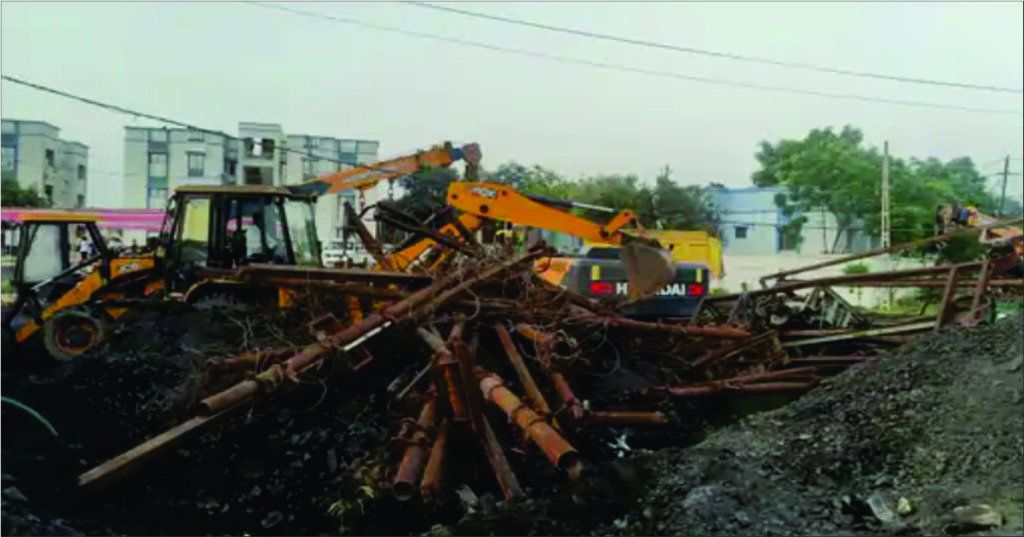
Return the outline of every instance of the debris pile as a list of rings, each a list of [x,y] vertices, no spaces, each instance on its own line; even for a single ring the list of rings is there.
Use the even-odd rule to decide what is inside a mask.
[[[779,284],[759,291],[707,299],[689,324],[645,322],[622,317],[614,305],[592,301],[543,280],[534,265],[553,253],[541,243],[519,256],[493,244],[451,250],[432,274],[311,269],[309,307],[291,313],[284,329],[260,316],[255,321],[229,304],[206,304],[231,325],[214,344],[220,325],[181,329],[160,358],[123,361],[124,352],[78,366],[69,376],[104,367],[134,380],[77,385],[96,405],[109,404],[104,442],[77,438],[90,446],[62,454],[59,468],[79,476],[73,485],[57,488],[77,498],[119,498],[106,504],[130,505],[139,487],[154,497],[146,509],[116,508],[117,516],[144,520],[170,532],[190,533],[180,522],[191,515],[214,516],[202,533],[310,533],[310,529],[368,534],[424,532],[436,521],[450,525],[470,515],[502,521],[508,527],[566,533],[586,530],[528,518],[538,513],[524,508],[543,494],[564,498],[564,505],[598,507],[622,504],[641,479],[632,467],[610,463],[632,447],[622,442],[622,431],[681,444],[694,441],[695,424],[710,417],[699,401],[730,396],[776,394],[785,400],[907,338],[954,323],[978,324],[990,306],[987,291],[998,284],[1003,261],[988,260],[888,276],[894,282],[939,273],[944,293],[937,315],[882,324],[847,304],[827,285],[880,280],[878,274]],[[732,510],[718,489],[693,490],[680,500],[692,512]],[[872,447],[829,445],[854,459],[872,458]],[[257,265],[246,273],[255,279],[275,276]],[[135,330],[135,345],[142,347],[151,334]],[[359,286],[332,283],[359,276]],[[560,509],[556,500],[543,510],[547,515]],[[743,474],[737,461],[725,473]]]

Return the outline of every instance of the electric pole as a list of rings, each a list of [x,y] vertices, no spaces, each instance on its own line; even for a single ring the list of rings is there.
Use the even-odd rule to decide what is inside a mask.
[[[889,164],[888,141],[884,141],[884,148],[882,174],[881,201],[881,240],[883,249],[891,246],[890,204]]]
[[[1004,161],[1004,165],[1001,197],[998,214],[1000,218],[1005,216],[1004,212],[1004,208],[1005,204],[1007,183],[1009,174],[1009,168],[1010,156],[1011,155],[1007,154]]]

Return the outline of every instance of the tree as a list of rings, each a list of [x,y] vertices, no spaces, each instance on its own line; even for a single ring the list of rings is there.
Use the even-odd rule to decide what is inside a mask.
[[[813,129],[803,140],[782,140],[773,145],[763,141],[755,155],[762,167],[751,177],[756,186],[786,186],[786,193],[776,198],[777,205],[793,218],[783,231],[791,240],[799,238],[803,221],[799,214],[822,209],[833,214],[837,221],[836,243],[848,230],[859,229],[872,236],[880,235],[882,154],[876,149],[863,147],[863,135],[859,129],[847,125],[838,134],[829,129]],[[961,157],[944,163],[934,158],[904,161],[890,156],[890,190],[891,238],[893,243],[905,242],[931,235],[934,231],[934,214],[939,204],[956,202],[977,205],[982,211],[991,212],[998,206],[997,201],[986,188],[986,181],[969,158]]]
[[[4,207],[16,207],[45,208],[51,206],[50,202],[45,198],[39,194],[37,190],[33,187],[22,189],[15,179],[9,178],[3,178],[0,184],[0,204]]]

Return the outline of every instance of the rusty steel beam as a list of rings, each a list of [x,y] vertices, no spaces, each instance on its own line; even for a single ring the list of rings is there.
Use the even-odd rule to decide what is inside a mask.
[[[969,311],[974,320],[978,320],[983,299],[986,291],[990,283],[991,273],[990,266],[990,262],[988,258],[985,259],[975,287],[971,305]]]
[[[811,389],[816,384],[813,382],[778,382],[774,383],[741,384],[733,385],[708,385],[660,388],[657,393],[675,398],[703,397],[719,395],[724,392],[755,393],[799,392]]]
[[[363,244],[366,251],[370,254],[380,267],[387,271],[391,271],[395,270],[393,266],[383,252],[379,245],[352,206],[350,202],[346,200],[343,205],[347,223],[354,227],[356,233]]]
[[[956,282],[958,270],[958,266],[951,266],[949,270],[942,298],[939,305],[934,325],[934,331],[937,332],[948,323],[952,315],[954,301],[956,297]]]
[[[805,272],[842,264],[857,260],[893,252],[930,245],[948,240],[953,237],[982,232],[993,228],[1010,226],[1023,222],[1023,218],[1016,218],[990,224],[966,230],[957,230],[951,233],[920,240],[909,243],[904,243],[857,254],[847,256],[806,266],[765,275],[759,279],[763,287],[766,281],[772,279],[778,279]]]
[[[957,268],[958,272],[975,271],[981,268],[982,262],[970,262],[954,265],[946,265],[914,268],[888,272],[833,276],[809,280],[802,280],[794,283],[783,281],[772,287],[731,294],[705,297],[702,301],[707,303],[738,300],[744,296],[753,297],[781,293],[816,287],[836,286],[840,287],[850,283],[865,281],[878,281],[882,278],[890,278],[895,281],[899,279],[936,274],[945,274],[953,267]]]
[[[585,422],[587,426],[616,428],[635,427],[663,426],[670,423],[668,419],[660,412],[611,411],[595,411],[587,413]]]
[[[423,406],[410,440],[396,474],[392,487],[392,491],[396,499],[405,502],[415,494],[417,481],[426,455],[426,445],[429,440],[428,431],[433,428],[436,416],[436,400],[432,397]]]
[[[936,325],[936,321],[922,321],[922,322],[875,328],[866,330],[833,332],[823,336],[784,342],[782,347],[789,348],[848,340],[918,332],[933,329]],[[790,336],[790,332],[780,334],[780,336]],[[800,332],[806,334],[814,331],[805,330]]]
[[[435,500],[438,496],[440,492],[441,480],[443,476],[445,451],[449,426],[449,422],[445,420],[438,429],[438,432],[432,447],[430,453],[420,486],[421,499],[428,502]]]
[[[748,331],[735,328],[721,327],[687,326],[646,322],[620,317],[603,317],[592,315],[571,317],[571,321],[595,325],[611,326],[630,329],[638,331],[687,336],[743,339],[753,335]]]
[[[915,279],[909,280],[884,281],[886,280],[852,282],[847,284],[837,285],[837,287],[870,287],[893,288],[915,288],[938,287],[945,287],[946,281],[942,279]],[[988,287],[1024,287],[1024,280],[1004,279],[997,279],[988,281]],[[958,287],[971,287],[976,285],[977,279],[958,279],[955,284]],[[787,280],[787,282],[802,282],[807,280]]]
[[[575,479],[582,469],[581,459],[577,451],[540,417],[515,396],[498,376],[492,373],[485,373],[478,384],[486,399],[501,408],[509,418],[514,423],[542,450],[550,461],[558,467],[569,472],[571,477]]]
[[[182,444],[187,440],[199,435],[208,426],[222,420],[240,407],[236,407],[217,414],[194,417],[148,440],[126,452],[103,463],[79,475],[77,481],[78,489],[83,493],[90,494],[96,492],[158,457]]]
[[[500,324],[496,324],[495,328],[503,347],[519,378],[530,402],[533,409],[542,416],[547,416],[551,414],[551,410],[548,404],[532,376],[528,370],[522,357],[516,348],[506,328]]]
[[[299,267],[265,264],[251,264],[231,271],[226,271],[225,275],[235,275],[241,280],[254,282],[268,280],[272,278],[286,278],[304,281],[316,281],[342,283],[363,282],[370,282],[386,284],[413,285],[434,284],[434,279],[428,275],[389,271],[377,271],[365,269],[349,269],[306,267]]]

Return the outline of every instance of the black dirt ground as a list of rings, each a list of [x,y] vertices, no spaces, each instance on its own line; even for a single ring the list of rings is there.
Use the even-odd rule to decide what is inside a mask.
[[[996,534],[1021,535],[1024,438],[1021,361],[1024,327],[1020,316],[974,329],[950,329],[840,375],[793,404],[714,431],[701,444],[687,449],[660,449],[646,456],[614,460],[616,449],[607,445],[620,434],[609,430],[578,441],[593,464],[612,501],[580,507],[572,497],[581,491],[564,485],[564,477],[534,453],[506,453],[535,499],[503,510],[494,496],[478,486],[471,514],[452,492],[448,509],[429,510],[413,502],[401,504],[380,495],[375,473],[381,462],[395,463],[394,449],[387,449],[399,409],[389,407],[387,387],[335,380],[260,403],[211,434],[171,454],[116,494],[90,500],[70,496],[73,476],[179,421],[197,399],[204,360],[254,345],[251,326],[194,313],[151,322],[152,331],[136,331],[101,358],[30,375],[5,373],[3,393],[40,410],[62,434],[55,439],[28,416],[5,405],[3,432],[3,534],[8,535],[86,534],[99,535],[293,534],[496,534],[854,535],[941,534],[951,529],[950,513],[956,506],[987,502],[1007,518]],[[722,409],[733,404],[708,400],[678,405],[673,412],[692,416],[671,432],[677,443],[692,444],[734,411]],[[894,507],[900,498],[908,499],[915,512],[887,525],[879,523],[865,502],[874,496]],[[410,341],[385,341],[371,349],[377,358],[407,355]],[[670,445],[673,439],[638,432],[627,437],[633,449]],[[394,378],[397,372],[387,369],[372,378]]]
[[[1024,353],[1024,327],[1020,314],[987,326],[948,329],[842,373],[789,406],[754,416],[717,432],[695,448],[662,450],[643,461],[654,477],[635,512],[618,522],[617,533],[672,535],[934,535],[965,533],[967,529],[954,524],[953,509],[973,504],[988,504],[1004,517],[1003,526],[976,534],[1024,535],[1024,421],[1022,357]],[[901,497],[912,512],[882,524],[869,504],[884,505],[897,514]]]

